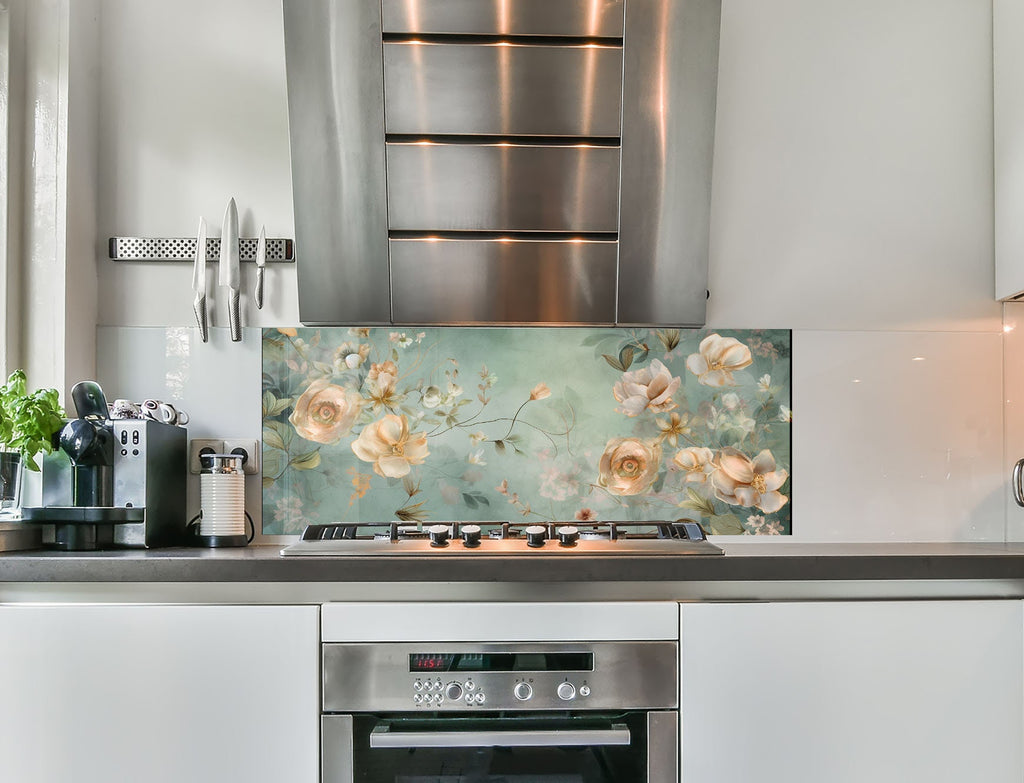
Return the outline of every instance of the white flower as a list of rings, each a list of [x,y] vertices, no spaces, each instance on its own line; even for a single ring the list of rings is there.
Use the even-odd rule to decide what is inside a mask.
[[[749,348],[734,338],[721,336],[715,332],[703,339],[698,347],[699,352],[689,355],[686,362],[687,368],[698,377],[698,381],[704,385],[716,387],[735,385],[732,373],[750,365],[753,361]]]
[[[727,410],[732,411],[736,410],[740,404],[740,399],[738,395],[732,392],[722,395],[721,401],[723,405]]]
[[[451,381],[449,381],[447,387],[447,396],[445,401],[448,402],[452,399],[462,395],[463,393],[463,388]]]
[[[710,476],[717,498],[729,504],[747,507],[755,506],[764,513],[772,513],[780,509],[789,499],[777,491],[788,478],[787,470],[776,470],[776,461],[769,450],[763,450],[752,460],[736,449],[729,447],[721,450],[713,459],[717,470]]]
[[[478,445],[483,442],[487,440],[487,436],[481,431],[477,431],[479,432],[469,434],[470,441],[474,445]]]
[[[625,372],[613,387],[613,395],[620,404],[615,410],[632,418],[649,409],[655,412],[666,412],[676,408],[677,404],[673,401],[672,396],[680,385],[682,379],[673,376],[666,366],[655,358],[649,366],[636,371]]]
[[[758,381],[758,390],[767,393],[771,390],[771,377],[768,373],[760,377]]]
[[[676,465],[686,473],[685,482],[705,482],[708,475],[714,472],[715,468],[712,462],[714,455],[711,449],[704,447],[690,447],[677,452],[673,459]]]
[[[441,391],[437,386],[432,385],[426,387],[421,394],[421,404],[428,409],[436,408],[441,402],[442,398]]]
[[[779,421],[786,422],[792,422],[792,410],[784,405],[780,405],[779,408],[780,410],[778,416]]]
[[[404,349],[413,343],[413,339],[409,337],[404,333],[393,332],[389,334],[389,341],[398,345]]]
[[[478,449],[467,454],[467,461],[471,464],[483,466],[487,464],[484,458],[484,449]]]

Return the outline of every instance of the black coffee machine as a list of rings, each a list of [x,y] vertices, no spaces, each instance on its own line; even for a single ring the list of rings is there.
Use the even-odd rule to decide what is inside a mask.
[[[24,520],[44,524],[43,542],[64,550],[87,550],[118,546],[141,547],[167,546],[182,543],[186,517],[187,434],[185,428],[145,419],[110,419],[106,398],[99,384],[84,380],[72,388],[72,397],[78,418],[69,420],[59,434],[59,450],[43,459],[43,507],[22,509]]]

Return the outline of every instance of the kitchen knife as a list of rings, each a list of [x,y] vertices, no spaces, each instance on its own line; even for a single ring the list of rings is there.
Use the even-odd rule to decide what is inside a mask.
[[[266,237],[265,226],[261,226],[260,234],[258,238],[255,261],[256,265],[256,284],[254,294],[254,301],[257,309],[262,309],[263,303],[266,254]]]
[[[201,338],[204,343],[208,341],[208,327],[206,297],[206,240],[207,228],[205,218],[200,218],[197,240],[197,245],[194,264],[192,285],[195,295],[193,306]]]
[[[236,201],[232,198],[228,202],[223,223],[219,263],[219,285],[229,288],[229,302],[228,309],[231,340],[236,342],[241,341],[240,312],[240,287],[238,221]]]

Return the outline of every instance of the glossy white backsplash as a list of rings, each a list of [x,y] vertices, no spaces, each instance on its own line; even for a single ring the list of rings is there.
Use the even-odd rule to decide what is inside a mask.
[[[1004,487],[1003,495],[1006,508],[1006,536],[1008,541],[1024,541],[1024,509],[1015,503],[1010,487],[1010,478],[1014,464],[1024,457],[1024,302],[1005,302],[1004,307],[1004,330],[1003,341],[1005,434],[1003,459],[1001,464]]]
[[[97,378],[110,402],[120,397],[136,401],[151,398],[169,402],[189,414],[188,438],[261,438],[262,420],[260,402],[261,368],[261,329],[244,327],[241,343],[231,343],[228,327],[210,328],[208,344],[202,342],[195,327],[144,328],[98,327],[97,332]],[[262,490],[260,476],[246,476],[246,505],[258,532],[262,524],[261,508]],[[199,476],[190,476],[188,484],[188,513],[190,518],[199,512]]]
[[[992,332],[891,332],[802,330],[793,332],[793,535],[785,540],[843,542],[1003,541],[1009,512],[1011,538],[1024,539],[1024,509],[1006,511],[1007,459],[1003,452],[1003,412],[1002,395],[1003,335]],[[230,343],[227,328],[211,328],[211,341],[203,345],[193,327],[102,327],[98,329],[99,380],[110,399],[158,397],[172,402],[190,413],[189,437],[261,437],[261,362],[259,329],[245,328],[242,343]],[[247,506],[260,530],[262,489],[258,475],[247,479]],[[189,514],[198,513],[198,480],[189,478]],[[1024,412],[1019,412],[1018,442],[1024,443]],[[1024,392],[1024,365],[1018,379]],[[1007,332],[1007,348],[1017,332]]]

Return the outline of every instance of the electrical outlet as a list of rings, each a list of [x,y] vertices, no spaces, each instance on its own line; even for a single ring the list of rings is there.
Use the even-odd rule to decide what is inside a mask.
[[[189,472],[193,474],[199,474],[201,470],[200,454],[204,453],[224,453],[225,441],[216,439],[197,439],[190,440],[189,449]]]
[[[254,439],[226,438],[223,442],[224,453],[231,454],[241,454],[243,458],[243,470],[245,474],[258,474],[260,470],[261,457],[260,441]]]

